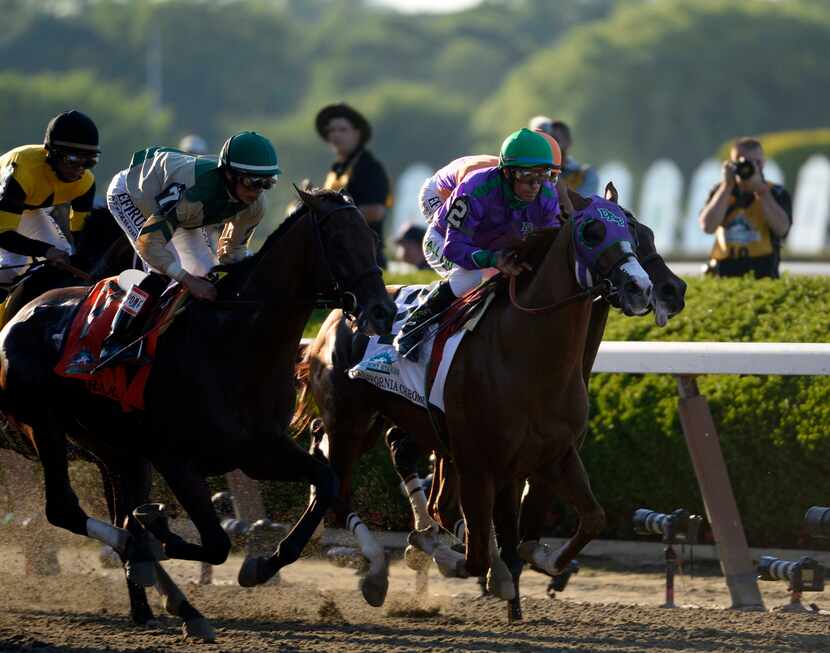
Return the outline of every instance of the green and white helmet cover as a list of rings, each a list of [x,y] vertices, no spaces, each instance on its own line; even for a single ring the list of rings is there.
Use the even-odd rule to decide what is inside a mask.
[[[277,152],[270,140],[258,133],[251,131],[246,131],[237,134],[229,138],[222,147],[219,158],[220,166],[242,174],[262,176],[277,176],[282,172],[278,164]]]
[[[526,128],[522,128],[508,136],[504,141],[500,150],[499,167],[531,167],[544,166],[553,167],[554,163],[550,146],[543,136]]]

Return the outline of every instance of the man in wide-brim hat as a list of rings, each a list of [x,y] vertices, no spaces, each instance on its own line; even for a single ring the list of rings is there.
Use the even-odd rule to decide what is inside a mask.
[[[378,262],[383,267],[387,266],[383,250],[383,225],[390,202],[390,186],[388,177],[383,166],[365,146],[372,134],[371,126],[365,117],[352,107],[343,102],[326,106],[319,111],[315,119],[315,127],[321,138],[331,146],[336,156],[323,186],[335,190],[342,190],[352,197],[371,227],[379,235]]]

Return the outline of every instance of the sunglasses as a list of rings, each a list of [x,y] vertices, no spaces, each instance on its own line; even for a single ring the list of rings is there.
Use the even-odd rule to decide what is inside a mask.
[[[55,150],[53,153],[60,164],[70,167],[89,169],[93,168],[100,161],[100,155],[80,154],[68,151]]]
[[[541,170],[537,169],[530,169],[514,168],[513,173],[514,179],[519,182],[527,184],[538,183],[542,183],[545,181],[550,181],[554,183],[558,180],[559,172],[553,169],[549,168]]]
[[[238,179],[242,186],[250,190],[267,190],[272,188],[277,182],[277,176],[265,176],[239,175]]]

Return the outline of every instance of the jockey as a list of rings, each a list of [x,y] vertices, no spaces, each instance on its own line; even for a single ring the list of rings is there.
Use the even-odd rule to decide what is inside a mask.
[[[424,182],[419,194],[419,205],[424,218],[428,223],[436,210],[440,208],[456,187],[472,173],[486,167],[496,167],[499,162],[499,157],[490,155],[471,155],[455,159],[436,172]],[[560,148],[556,140],[541,129],[532,129],[547,140],[551,148],[554,162],[554,172],[559,173],[562,167],[562,156]],[[561,190],[558,186],[561,201]]]
[[[444,278],[403,326],[395,341],[396,350],[405,358],[417,358],[417,344],[420,340],[419,325],[446,309],[453,301],[481,282],[483,269],[493,267],[510,276],[518,275],[524,268],[513,260],[504,247],[537,229],[559,226],[560,209],[555,185],[556,175],[554,154],[546,138],[526,128],[508,135],[502,146],[497,167],[480,168],[466,177],[454,190],[432,218],[424,240],[425,256],[431,267]]]
[[[82,230],[86,218],[91,210],[95,193],[95,179],[91,169],[98,163],[100,152],[98,130],[93,121],[83,113],[75,110],[59,114],[50,121],[45,132],[43,145],[25,145],[12,149],[0,157],[0,269],[0,281],[8,282],[34,257],[45,257],[47,261],[67,263],[74,248],[50,214],[53,206],[71,203],[70,229],[74,237]]]
[[[107,201],[109,208],[151,274],[125,296],[113,320],[112,329],[101,355],[102,359],[107,358],[136,336],[146,316],[171,278],[181,283],[198,299],[213,300],[216,296],[215,286],[204,277],[215,265],[236,262],[248,255],[248,244],[255,228],[264,216],[266,204],[264,191],[274,186],[280,173],[276,150],[270,141],[258,133],[248,131],[234,135],[224,143],[219,157],[192,156],[175,149],[154,147],[134,153],[129,167],[116,175],[108,188]],[[211,248],[206,228],[211,225],[224,225],[215,255]]]

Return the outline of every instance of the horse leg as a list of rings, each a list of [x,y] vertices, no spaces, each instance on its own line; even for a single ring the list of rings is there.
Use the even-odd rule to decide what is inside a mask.
[[[490,567],[490,545],[491,541],[494,497],[494,487],[492,479],[485,475],[475,472],[475,467],[458,461],[459,468],[471,471],[459,476],[461,509],[465,518],[466,527],[465,536],[465,555],[462,556],[444,544],[437,546],[433,557],[441,573],[446,576],[465,578],[471,576],[483,576]]]
[[[584,546],[601,532],[605,525],[605,512],[596,500],[591,489],[589,479],[576,448],[572,446],[559,465],[558,473],[549,481],[550,488],[565,501],[574,506],[581,518],[576,533],[556,552],[534,540],[524,541],[520,547],[520,555],[535,567],[551,576],[556,576],[568,571],[569,564]]]
[[[519,483],[514,481],[509,483],[497,494],[493,514],[494,526],[500,548],[500,556],[493,561],[488,579],[492,582],[494,594],[508,601],[508,624],[523,619],[520,599],[519,584],[523,563],[518,553],[518,522],[519,500]],[[506,567],[506,575],[502,571],[502,566]],[[506,588],[502,586],[505,582],[509,584]]]
[[[45,510],[46,517],[50,524],[82,536],[90,537],[109,545],[121,554],[125,552],[131,538],[129,532],[97,519],[88,516],[80,506],[77,496],[71,486],[69,478],[65,434],[51,413],[47,412],[39,423],[31,426],[31,437],[43,466],[46,501]]]
[[[259,439],[266,447],[252,452],[241,468],[245,473],[258,480],[282,480],[295,481],[306,480],[315,487],[315,495],[303,514],[291,530],[279,544],[275,552],[267,557],[247,557],[239,572],[238,581],[241,586],[248,587],[266,582],[283,567],[296,561],[331,505],[337,494],[338,484],[336,476],[329,466],[307,452],[287,436],[265,437]]]
[[[352,475],[358,458],[372,446],[380,434],[383,424],[382,420],[377,419],[373,420],[370,415],[337,415],[324,413],[324,422],[333,426],[329,432],[322,435],[323,448],[327,453],[331,466],[340,482],[339,494],[334,503],[335,525],[350,531],[357,541],[362,555],[369,563],[368,571],[359,580],[359,588],[367,603],[373,607],[383,606],[388,589],[388,558],[384,549],[351,506],[352,491],[351,486]]]
[[[186,541],[169,530],[166,516],[157,504],[146,504],[134,509],[133,514],[141,525],[150,532],[162,543],[164,554],[170,558],[207,562],[215,566],[224,563],[230,551],[231,545],[230,539],[222,528],[211,500],[211,494],[207,482],[197,471],[191,461],[174,458],[161,457],[153,460],[153,464],[165,480],[174,495],[195,526],[200,536],[201,544],[196,544]]]

